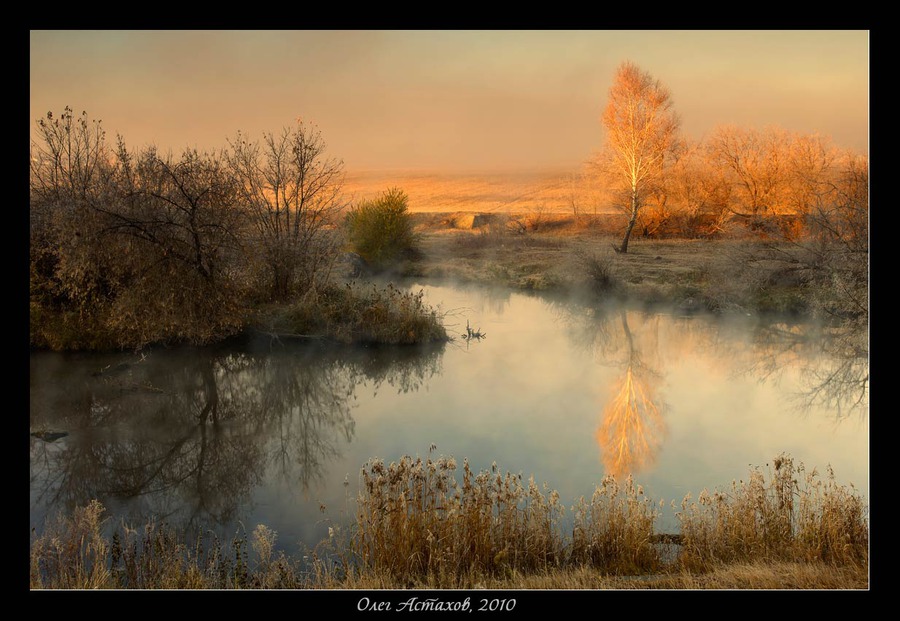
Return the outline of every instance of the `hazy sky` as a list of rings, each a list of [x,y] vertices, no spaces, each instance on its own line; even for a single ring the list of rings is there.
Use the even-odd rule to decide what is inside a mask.
[[[120,133],[132,147],[152,143],[177,152],[184,147],[219,148],[239,129],[254,137],[293,124],[299,116],[320,126],[331,155],[344,159],[348,169],[436,169],[441,170],[533,169],[576,166],[603,144],[599,117],[616,67],[624,60],[631,60],[670,87],[686,133],[698,139],[718,124],[779,125],[792,130],[830,135],[839,146],[868,150],[869,66],[868,31],[53,31],[32,31],[30,38],[30,122],[67,105],[101,120],[111,138]]]

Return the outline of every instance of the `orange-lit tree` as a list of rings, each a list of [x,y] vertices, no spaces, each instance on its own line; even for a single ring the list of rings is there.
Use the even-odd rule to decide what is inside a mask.
[[[752,220],[762,216],[769,216],[784,213],[790,172],[789,151],[792,138],[790,133],[776,127],[769,127],[764,130],[734,126],[720,126],[715,129],[707,144],[711,161],[728,185],[732,188],[730,210],[738,216]]]
[[[617,69],[602,118],[602,123],[607,132],[607,142],[604,160],[609,174],[624,186],[630,201],[628,208],[629,219],[619,252],[626,254],[630,237],[646,194],[652,183],[661,176],[668,157],[678,140],[680,120],[674,109],[671,92],[657,80],[631,62],[625,62]]]

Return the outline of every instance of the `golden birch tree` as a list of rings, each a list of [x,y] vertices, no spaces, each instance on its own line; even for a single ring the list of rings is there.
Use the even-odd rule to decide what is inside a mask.
[[[607,147],[606,158],[611,174],[625,185],[630,200],[629,219],[619,252],[626,254],[630,237],[648,189],[654,181],[660,177],[668,155],[677,142],[680,120],[675,111],[670,91],[656,79],[631,62],[625,62],[617,69],[601,121],[607,132]]]

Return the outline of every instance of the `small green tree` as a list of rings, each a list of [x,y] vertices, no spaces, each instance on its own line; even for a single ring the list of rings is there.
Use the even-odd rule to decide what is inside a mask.
[[[379,198],[362,202],[348,213],[346,217],[347,235],[351,249],[358,254],[372,267],[381,269],[401,259],[410,257],[416,250],[416,237],[413,231],[412,219],[408,211],[408,195],[402,190],[395,187],[387,190]]]

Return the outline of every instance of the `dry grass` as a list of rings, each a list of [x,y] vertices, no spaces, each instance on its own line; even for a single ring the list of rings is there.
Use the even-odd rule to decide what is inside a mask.
[[[868,567],[851,566],[847,567],[837,567],[823,563],[779,562],[754,562],[741,564],[724,564],[711,568],[707,573],[683,573],[661,578],[656,584],[659,588],[680,589],[774,589],[783,590],[787,589],[800,590],[825,589],[852,590],[869,588]]]
[[[110,548],[109,541],[102,535],[102,522],[103,506],[95,500],[85,507],[77,507],[71,517],[59,517],[54,521],[47,524],[43,535],[34,539],[31,547],[30,582],[32,588],[102,588],[110,585],[112,577],[107,564]]]
[[[694,309],[718,313],[767,313],[803,315],[818,291],[810,286],[772,279],[773,267],[759,260],[763,246],[762,242],[740,239],[704,240],[632,240],[627,254],[614,253],[612,246],[620,241],[617,237],[593,232],[516,234],[490,226],[474,230],[445,230],[419,233],[422,255],[411,271],[419,277],[508,286],[516,289],[555,291],[602,299],[612,296],[647,305],[676,306],[685,304]]]
[[[869,532],[866,507],[862,498],[852,487],[838,485],[830,468],[824,481],[815,469],[807,473],[802,463],[796,467],[791,457],[783,455],[774,460],[768,479],[760,469],[753,469],[747,481],[733,482],[730,490],[703,491],[693,503],[688,496],[683,500],[679,516],[682,538],[681,565],[690,570],[706,570],[719,564],[766,561],[819,562],[837,566],[864,567],[868,565]]]
[[[382,287],[373,284],[367,287],[351,283],[341,287],[335,286],[317,291],[312,291],[292,305],[261,312],[255,323],[263,331],[282,336],[324,337],[343,343],[360,343],[398,345],[420,344],[448,341],[448,335],[436,310],[423,302],[423,292],[414,293],[400,290],[392,284]]]
[[[189,539],[163,525],[149,524],[139,531],[124,526],[107,539],[102,506],[96,501],[48,524],[43,533],[31,538],[31,588],[106,588],[183,589],[282,588],[403,589],[410,588],[519,589],[863,589],[868,587],[868,524],[862,499],[850,488],[837,485],[831,472],[825,481],[780,455],[769,480],[754,468],[747,483],[735,483],[729,492],[703,493],[696,504],[686,498],[682,506],[680,548],[675,560],[663,561],[654,531],[658,508],[631,479],[605,478],[590,500],[577,500],[571,538],[560,527],[564,509],[556,493],[496,467],[475,474],[464,461],[461,483],[457,481],[453,458],[426,459],[406,457],[389,465],[375,459],[362,470],[355,525],[351,528],[334,526],[329,537],[301,561],[275,551],[276,533],[264,525],[222,544],[213,534]]]
[[[475,474],[464,461],[462,486],[458,484],[454,475],[457,465],[453,458],[437,460],[405,457],[387,466],[380,461],[372,461],[362,470],[362,484],[358,500],[357,527],[354,551],[360,562],[361,574],[384,574],[401,583],[414,584],[424,579],[449,588],[463,575],[494,575],[515,568],[521,571],[543,570],[562,563],[563,547],[556,523],[564,510],[555,491],[544,495],[533,479],[524,484],[521,475],[501,474],[495,468]]]
[[[139,529],[123,525],[108,537],[101,532],[108,526],[104,506],[93,500],[87,507],[77,508],[70,517],[60,517],[49,523],[41,535],[33,537],[31,548],[30,585],[32,589],[251,589],[306,588],[335,579],[336,573],[326,569],[327,564],[313,551],[311,562],[302,567],[299,562],[275,551],[276,533],[264,525],[258,525],[249,538],[254,555],[248,551],[248,536],[239,534],[223,543],[212,533],[190,537],[165,525],[152,522]]]
[[[498,210],[479,203],[449,205],[458,211],[425,210],[412,214],[424,254],[412,270],[415,275],[505,285],[520,289],[549,290],[595,294],[606,287],[606,275],[591,270],[601,262],[612,266],[620,284],[616,292],[641,303],[683,305],[696,311],[805,315],[834,307],[846,312],[846,289],[860,288],[857,298],[865,300],[864,270],[846,270],[839,246],[829,248],[821,254],[835,264],[828,273],[799,269],[815,255],[811,243],[782,238],[777,222],[763,228],[737,217],[711,235],[697,237],[672,227],[655,228],[640,219],[627,254],[612,254],[621,243],[626,218],[609,209],[573,211],[562,207],[560,200],[520,207],[515,201]],[[839,279],[820,276],[847,272],[848,286]]]
[[[864,569],[839,567],[818,563],[756,563],[719,566],[704,574],[678,573],[664,573],[641,576],[621,576],[605,574],[591,567],[559,568],[544,572],[526,573],[515,571],[499,576],[467,575],[459,576],[453,588],[464,589],[529,590],[749,590],[756,589],[779,590],[863,590],[869,587],[868,573]],[[400,584],[389,575],[369,573],[364,575],[355,575],[339,581],[329,581],[319,584],[320,588],[358,589],[366,590],[414,588],[421,589],[443,588],[427,580],[408,586]]]
[[[613,476],[606,476],[596,489],[589,503],[582,497],[575,505],[575,522],[568,563],[576,567],[592,567],[609,574],[638,575],[653,573],[659,570],[662,564],[659,548],[652,542],[659,511],[649,498],[645,496],[642,487],[635,484],[629,475],[622,484]]]
[[[424,233],[420,235],[422,257],[415,268],[420,276],[490,284],[502,284],[523,289],[537,289],[533,283],[545,283],[547,288],[578,290],[606,295],[614,291],[640,299],[646,298],[658,290],[656,297],[670,299],[701,290],[709,273],[730,270],[737,264],[730,259],[748,243],[739,241],[641,241],[632,244],[627,255],[615,254],[611,248],[614,238],[584,233],[573,235],[499,233],[488,228],[483,230]],[[729,272],[728,282],[734,282]]]

